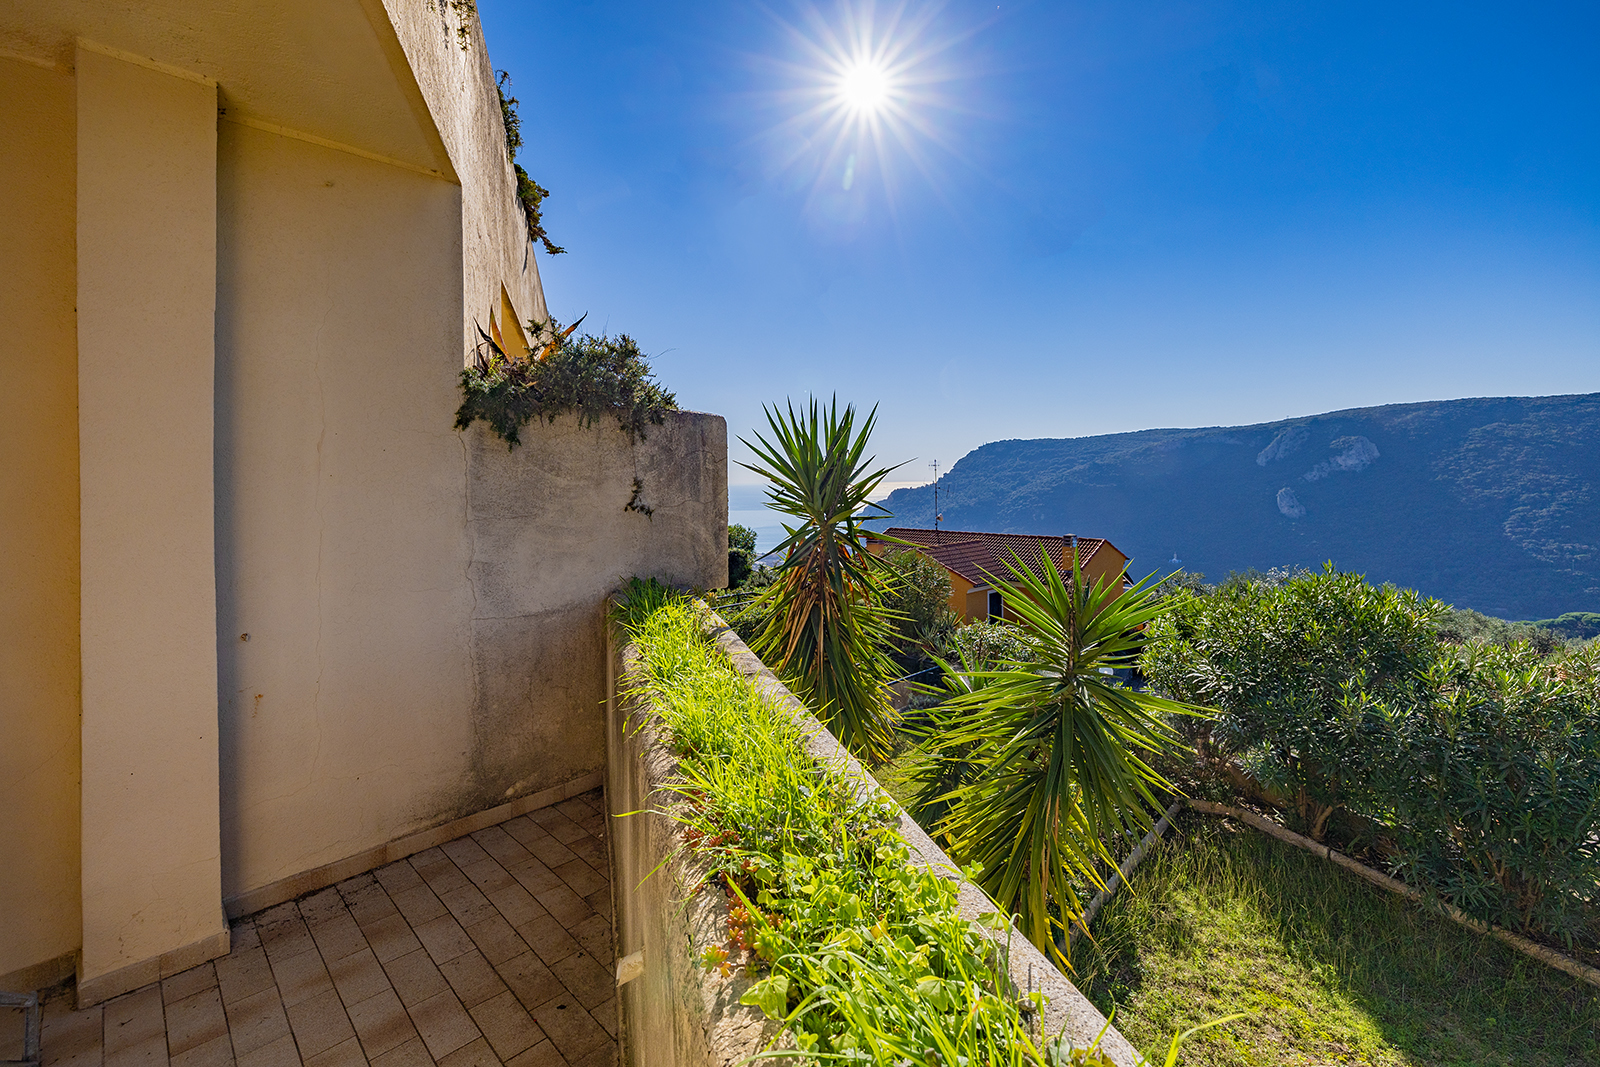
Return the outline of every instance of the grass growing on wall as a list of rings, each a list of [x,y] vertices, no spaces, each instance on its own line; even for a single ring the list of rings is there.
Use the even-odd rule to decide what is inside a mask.
[[[696,606],[637,583],[619,615],[643,655],[638,689],[659,712],[682,778],[670,786],[686,803],[675,815],[684,826],[688,847],[711,866],[711,883],[704,891],[727,893],[731,915],[728,943],[708,950],[702,962],[725,973],[743,967],[755,983],[742,999],[784,1023],[795,1045],[812,1057],[889,1064],[1001,1065],[1052,1062],[1030,1039],[1030,1026],[976,928],[957,913],[954,883],[910,866],[907,846],[898,834],[892,806],[859,796],[854,781],[806,755],[802,730],[788,710],[768,703],[704,636]],[[1068,1063],[1100,1063],[1098,1054],[1065,1055]]]
[[[1544,1067],[1600,1063],[1600,991],[1448,921],[1428,915],[1408,900],[1382,892],[1323,860],[1228,823],[1192,816],[1182,821],[1183,836],[1146,859],[1126,891],[1113,900],[1094,927],[1097,944],[1081,943],[1074,951],[1075,980],[1101,1011],[1116,1009],[1115,1025],[1137,1047],[1153,1053],[1172,1031],[1235,1010],[1256,1014],[1194,1037],[1184,1056],[1194,1066],[1309,1064],[1434,1065]]]

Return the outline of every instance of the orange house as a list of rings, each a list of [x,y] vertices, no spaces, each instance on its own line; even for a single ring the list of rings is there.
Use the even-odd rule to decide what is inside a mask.
[[[1019,558],[1037,575],[1043,576],[1042,557],[1047,552],[1056,568],[1064,574],[1070,571],[1068,545],[1075,545],[1080,571],[1091,585],[1097,581],[1116,589],[1118,597],[1130,584],[1125,572],[1129,558],[1104,538],[995,533],[895,527],[868,537],[868,549],[877,555],[897,547],[889,538],[905,542],[946,569],[951,584],[950,609],[965,622],[1012,618],[1002,593],[994,588],[991,577],[1008,581],[1011,573],[1005,563]]]

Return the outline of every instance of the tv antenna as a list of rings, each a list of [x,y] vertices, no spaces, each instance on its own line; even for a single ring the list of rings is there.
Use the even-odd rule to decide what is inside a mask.
[[[941,518],[939,511],[938,498],[939,462],[935,460],[930,463],[934,476],[933,487],[934,505],[933,509],[935,538],[936,543],[940,543],[939,527]]]

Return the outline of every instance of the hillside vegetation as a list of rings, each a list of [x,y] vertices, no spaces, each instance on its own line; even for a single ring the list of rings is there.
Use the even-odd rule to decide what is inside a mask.
[[[939,485],[944,528],[1102,536],[1133,557],[1135,575],[1166,568],[1175,555],[1186,569],[1219,578],[1254,567],[1335,565],[1499,618],[1540,619],[1600,610],[1600,393],[1557,397],[1472,399],[1354,409],[1252,426],[1154,430],[1084,438],[999,441],[982,446],[961,459]],[[932,491],[927,486],[895,491],[886,501],[895,525],[932,526]]]

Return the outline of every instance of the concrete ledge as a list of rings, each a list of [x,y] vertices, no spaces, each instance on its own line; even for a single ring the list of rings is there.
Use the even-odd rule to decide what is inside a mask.
[[[738,997],[750,983],[739,974],[725,979],[697,965],[701,949],[726,940],[727,909],[720,895],[694,892],[704,875],[681,849],[684,842],[674,821],[654,809],[667,809],[672,799],[659,788],[676,770],[676,761],[660,742],[654,714],[619,697],[618,684],[639,658],[636,647],[614,648],[608,658],[608,802],[613,815],[636,813],[613,826],[612,844],[619,958],[644,950],[644,973],[618,991],[624,1063],[630,1066],[734,1064],[761,1050],[777,1028],[756,1010],[738,1005]],[[1006,958],[1012,983],[1019,992],[1042,990],[1049,999],[1040,1022],[1042,1035],[1066,1034],[1081,1048],[1100,1036],[1100,1048],[1119,1067],[1139,1067],[1141,1055],[1037,948],[1013,929]],[[885,795],[878,784],[836,739],[713,612],[707,612],[706,631],[740,672],[771,700],[790,709],[809,737],[807,751],[817,760],[840,768],[864,794]],[[996,912],[992,900],[964,878],[945,852],[901,809],[899,828],[916,862],[957,883],[959,913],[968,920]],[[991,936],[1002,948],[1008,940],[997,932]]]
[[[502,805],[388,842],[356,854],[242,893],[224,902],[226,914],[231,919],[254,913],[474,832],[600,787],[604,784],[604,771],[594,771],[557,786],[536,792]]]
[[[77,967],[78,953],[74,951],[53,959],[16,970],[0,976],[0,991],[26,993],[53,986],[75,975]]]
[[[83,1009],[228,954],[231,948],[231,931],[225,928],[219,932],[163,954],[92,978],[85,978],[80,972],[77,983],[77,1008]]]

